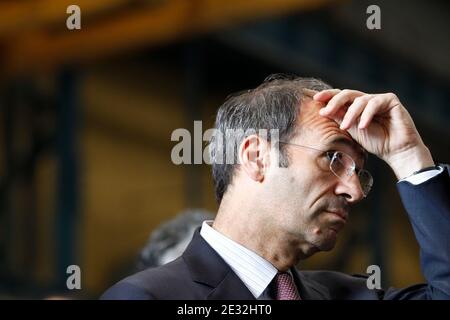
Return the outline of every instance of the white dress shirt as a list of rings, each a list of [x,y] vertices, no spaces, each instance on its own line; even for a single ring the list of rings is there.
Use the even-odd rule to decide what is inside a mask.
[[[278,270],[269,262],[254,252],[223,235],[211,227],[213,221],[204,221],[201,229],[200,234],[205,240],[223,259],[243,282],[256,299],[260,298],[263,293],[278,272]]]
[[[405,181],[409,182],[414,185],[417,185],[427,181],[428,180],[434,177],[443,172],[444,168],[441,166],[439,166],[438,169],[432,170],[427,171],[412,175],[399,181],[400,182]]]

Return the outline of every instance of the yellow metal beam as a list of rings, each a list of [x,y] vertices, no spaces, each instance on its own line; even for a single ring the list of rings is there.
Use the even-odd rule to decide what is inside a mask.
[[[54,25],[59,25],[64,26],[67,17],[66,10],[69,5],[74,4],[78,5],[82,10],[83,15],[87,17],[92,15],[110,10],[119,8],[130,2],[130,0],[38,0],[22,0],[20,1],[14,0],[0,2],[0,39],[7,38],[12,38],[18,34],[43,28]]]
[[[297,10],[307,10],[316,8],[330,2],[330,0],[230,0],[225,1],[215,0],[160,0],[159,5],[141,6],[134,9],[125,10],[119,15],[106,17],[100,20],[83,21],[84,8],[80,5],[82,13],[82,29],[73,31],[65,30],[58,32],[49,32],[43,29],[25,33],[6,43],[1,66],[6,73],[29,72],[36,69],[49,68],[65,63],[75,63],[98,58],[121,51],[173,41],[180,37],[208,31],[213,31],[226,26],[236,24],[253,19],[284,14]],[[61,12],[61,17],[67,17],[64,8]]]

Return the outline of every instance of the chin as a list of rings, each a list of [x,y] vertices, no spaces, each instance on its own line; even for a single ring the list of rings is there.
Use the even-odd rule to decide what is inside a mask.
[[[318,252],[324,252],[332,250],[335,246],[335,242],[329,241],[323,241],[323,239],[318,240],[314,242],[316,243],[311,243],[306,250],[303,250],[300,259],[306,259],[310,257]]]
[[[319,235],[316,235],[316,238],[314,242],[313,242],[315,247],[320,251],[328,251],[332,250],[335,246],[337,241],[337,236],[336,232],[330,230],[329,232],[320,233]]]
[[[330,251],[335,247],[336,243],[336,241],[334,240],[330,241],[326,241],[321,244],[319,248],[322,251]]]

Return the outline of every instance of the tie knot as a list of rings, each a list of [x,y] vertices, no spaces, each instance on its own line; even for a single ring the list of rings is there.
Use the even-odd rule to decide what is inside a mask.
[[[296,286],[294,282],[291,274],[286,272],[278,272],[273,281],[274,298],[277,300],[301,300]]]

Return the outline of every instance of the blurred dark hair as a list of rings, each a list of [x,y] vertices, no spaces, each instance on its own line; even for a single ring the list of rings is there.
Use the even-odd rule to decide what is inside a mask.
[[[210,212],[203,209],[186,209],[172,219],[158,226],[150,235],[146,245],[141,251],[133,271],[136,272],[141,271],[150,267],[154,267],[162,265],[180,256],[190,241],[195,230],[200,227],[203,221],[208,220],[214,220],[214,215]]]
[[[267,130],[267,142],[271,141],[270,130],[278,129],[279,140],[288,141],[295,135],[296,130],[295,126],[303,93],[302,89],[307,89],[319,91],[332,88],[331,86],[320,80],[313,78],[304,78],[291,75],[275,74],[265,79],[263,83],[254,89],[243,91],[230,95],[220,107],[217,113],[215,127],[217,134],[221,135],[221,140],[213,135],[209,147],[216,198],[219,205],[232,180],[238,160],[238,148],[245,137],[252,131]],[[281,144],[279,159],[281,167],[287,167],[289,162],[283,146]],[[225,159],[228,148],[234,149],[233,155],[234,159]]]

